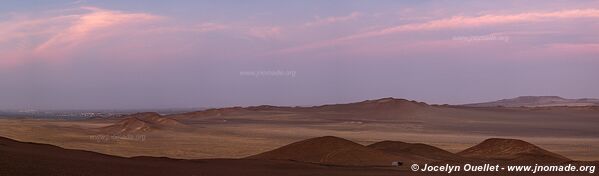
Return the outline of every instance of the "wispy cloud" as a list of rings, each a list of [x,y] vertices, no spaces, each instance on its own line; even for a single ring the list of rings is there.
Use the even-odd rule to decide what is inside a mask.
[[[275,26],[269,26],[263,27],[260,26],[256,27],[250,27],[247,29],[247,33],[249,36],[261,39],[273,39],[278,38],[281,34],[282,30],[281,27]]]
[[[87,2],[84,0],[76,0],[72,2],[69,4],[78,5],[76,4],[81,4]]]
[[[343,37],[330,40],[326,40],[290,48],[285,49],[277,52],[282,53],[296,52],[311,49],[343,44],[355,40],[363,39],[382,36],[396,34],[420,31],[426,31],[441,30],[456,29],[471,28],[519,23],[524,22],[535,22],[579,18],[599,18],[599,9],[575,9],[573,10],[567,10],[551,12],[530,12],[514,14],[492,15],[485,15],[472,17],[464,16],[455,16],[450,18],[426,21],[425,22],[411,23],[388,27],[354,34]]]
[[[0,23],[0,50],[3,54],[1,55],[0,66],[25,62],[26,59],[34,58],[62,58],[84,45],[93,41],[109,36],[117,35],[126,32],[133,32],[139,28],[134,25],[157,21],[164,18],[163,17],[146,13],[133,13],[109,10],[93,7],[80,7],[76,13],[36,18],[20,17],[16,19],[10,19]]]
[[[81,7],[74,10],[54,11],[37,18],[26,15],[13,18],[12,16],[0,22],[0,66],[32,60],[31,58],[67,60],[81,54],[111,53],[124,57],[137,58],[128,54],[137,52],[149,57],[155,57],[157,53],[180,54],[183,49],[190,55],[199,55],[222,48],[235,47],[239,52],[263,56],[270,56],[280,54],[296,53],[334,46],[347,46],[373,49],[380,48],[381,43],[389,43],[396,47],[405,46],[411,42],[421,43],[418,47],[435,40],[434,46],[441,46],[439,40],[451,40],[452,36],[444,38],[433,38],[439,35],[443,35],[444,31],[468,29],[460,36],[479,36],[483,34],[498,34],[514,36],[539,37],[549,32],[537,30],[544,25],[585,18],[594,19],[599,18],[599,9],[576,9],[546,12],[528,12],[505,14],[491,14],[475,16],[455,16],[438,19],[429,18],[405,21],[398,25],[379,24],[375,22],[363,23],[364,13],[355,12],[342,16],[319,18],[307,23],[300,21],[279,24],[262,21],[220,21],[216,20],[206,21],[180,21],[149,13],[121,11],[92,7]],[[541,24],[531,28],[509,28],[503,31],[476,31],[480,29],[521,24]],[[348,23],[353,29],[343,30],[333,28],[326,30],[319,30],[318,26],[332,25],[339,23]],[[576,47],[560,46],[561,49],[586,51],[594,47]],[[411,41],[393,41],[385,36],[409,37]],[[415,32],[432,32],[425,37],[405,35]],[[550,29],[554,36],[573,31],[559,31],[562,29]],[[539,39],[533,42],[541,43],[547,39]],[[391,53],[397,48],[386,47]],[[386,16],[377,16],[378,21]],[[354,51],[366,52],[363,48]],[[214,53],[222,56],[228,53]],[[571,42],[569,41],[553,41],[557,42]],[[449,44],[456,44],[454,40]]]
[[[84,42],[120,33],[124,30],[130,30],[133,28],[122,28],[116,29],[116,28],[134,24],[140,24],[161,19],[163,17],[145,13],[128,13],[108,10],[92,7],[83,7],[81,8],[90,12],[78,16],[71,24],[62,31],[56,34],[42,44],[35,48],[35,51],[43,53],[52,52],[56,50],[61,50],[70,49]]]
[[[227,24],[226,24],[210,22],[206,22],[204,23],[188,25],[177,25],[161,26],[150,29],[145,30],[145,32],[150,33],[168,33],[189,32],[202,33],[231,30],[234,27]]]
[[[229,26],[223,24],[215,23],[201,23],[203,24],[196,25],[194,28],[199,32],[205,32],[214,31],[223,30],[229,28]]]
[[[362,16],[362,13],[358,12],[353,12],[348,15],[344,16],[338,16],[323,18],[317,17],[317,19],[313,21],[305,23],[304,26],[309,27],[321,26],[325,25],[329,25],[337,23],[349,21],[354,20]]]
[[[345,39],[354,39],[378,36],[404,32],[428,30],[435,30],[459,28],[465,28],[507,24],[523,22],[531,22],[571,18],[595,18],[599,17],[599,9],[586,9],[582,10],[578,9],[575,10],[569,10],[553,12],[535,12],[506,15],[487,15],[475,17],[457,16],[450,18],[430,21],[422,23],[415,23],[396,26],[368,32],[354,35],[346,37]]]
[[[572,56],[572,55],[585,54],[599,54],[599,43],[554,43],[556,44],[551,44],[546,47],[547,51],[551,51],[559,53],[561,53]]]

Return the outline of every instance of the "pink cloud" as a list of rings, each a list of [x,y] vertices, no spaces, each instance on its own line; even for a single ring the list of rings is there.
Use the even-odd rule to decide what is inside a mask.
[[[128,29],[122,28],[119,30],[113,30],[116,28],[128,25],[144,23],[146,22],[159,20],[161,17],[149,14],[141,13],[126,13],[117,11],[113,11],[91,7],[83,7],[82,9],[90,11],[91,13],[82,14],[75,19],[67,28],[53,36],[52,37],[35,48],[35,52],[44,54],[53,53],[58,53],[58,54],[66,52],[65,50],[70,50],[84,42],[87,42],[115,34]]]
[[[207,22],[196,24],[185,24],[175,23],[167,18],[147,13],[124,12],[93,7],[82,7],[75,10],[60,11],[61,14],[42,12],[48,16],[37,18],[20,17],[0,22],[0,66],[9,66],[36,61],[54,63],[61,63],[70,59],[91,56],[107,58],[128,58],[133,59],[138,58],[151,59],[160,57],[171,58],[177,55],[182,55],[196,53],[205,49],[216,47],[208,44],[214,39],[206,39],[194,34],[214,32],[226,32],[232,37],[221,39],[231,41],[239,39],[256,39],[265,42],[279,38],[282,33],[282,28],[278,26],[267,26],[244,24]]]
[[[551,44],[545,47],[546,52],[542,52],[545,53],[553,53],[561,55],[566,57],[570,57],[580,55],[584,55],[597,56],[598,53],[599,55],[599,43],[554,43],[556,44]]]
[[[248,30],[247,34],[252,37],[262,39],[273,39],[278,38],[281,34],[281,27],[275,26],[269,26],[263,27],[259,26],[257,27],[249,27]]]
[[[203,24],[196,25],[195,28],[198,32],[205,32],[214,31],[223,30],[229,28],[229,26],[223,24],[213,23],[201,23]]]
[[[318,18],[314,21],[313,21],[303,24],[307,27],[311,27],[324,25],[328,25],[337,23],[341,22],[350,21],[359,18],[363,14],[359,12],[352,12],[351,14],[344,16],[339,16],[323,18]]]
[[[278,53],[291,53],[305,50],[345,44],[350,41],[388,35],[420,31],[444,30],[451,29],[470,28],[510,24],[524,22],[533,22],[557,20],[563,19],[584,18],[599,18],[599,9],[576,9],[574,10],[567,10],[552,12],[531,12],[515,14],[499,15],[486,15],[474,17],[460,16],[456,16],[449,18],[416,23],[404,24],[355,34],[335,39],[322,41],[285,49],[277,52]]]
[[[27,19],[20,17],[15,17],[14,19],[10,19],[6,21],[0,22],[0,66],[9,66],[16,65],[23,62],[23,58],[31,56],[31,49],[39,45],[39,41],[34,39],[40,38],[43,40],[48,38],[54,34],[59,32],[62,27],[58,25],[61,24],[65,21],[71,20],[75,17],[69,16],[59,16],[55,17],[42,19]]]
[[[81,7],[76,13],[39,18],[16,17],[2,22],[0,22],[0,50],[2,59],[0,59],[0,66],[5,66],[14,65],[25,62],[34,58],[62,58],[74,52],[87,43],[109,36],[116,35],[124,32],[137,30],[132,25],[145,23],[162,19],[162,17],[150,14],[142,13],[128,13],[124,12],[107,10],[93,7]]]
[[[61,16],[39,19],[29,19],[21,17],[15,17],[6,21],[0,22],[0,50],[19,49],[25,49],[40,43],[32,40],[34,38],[40,38],[45,39],[63,30],[65,25],[70,21],[76,19],[76,16],[70,15],[64,15],[66,16]]]
[[[166,26],[158,27],[144,31],[144,32],[151,33],[169,33],[188,32],[192,32],[201,33],[217,31],[223,31],[231,29],[233,27],[226,24],[207,22],[206,23],[202,23],[194,25],[180,26],[182,25]]]
[[[509,15],[487,15],[476,17],[457,16],[450,18],[430,21],[423,23],[408,24],[391,27],[369,32],[346,37],[346,39],[353,39],[371,37],[404,32],[428,30],[436,30],[458,28],[481,27],[481,26],[498,25],[523,22],[530,22],[551,20],[573,18],[595,18],[599,17],[599,10],[595,9],[585,9],[583,10],[578,9],[574,10],[569,10],[554,12],[538,12],[524,13]]]

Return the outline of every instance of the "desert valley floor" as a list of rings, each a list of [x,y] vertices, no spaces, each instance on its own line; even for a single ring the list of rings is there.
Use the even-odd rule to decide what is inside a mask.
[[[304,140],[324,136],[333,136],[332,143],[348,140],[353,142],[344,145],[355,145],[359,151],[370,151],[359,146],[376,147],[375,143],[383,141],[398,141],[412,143],[423,143],[440,149],[441,158],[415,156],[410,153],[396,156],[408,156],[405,162],[438,162],[452,157],[456,153],[466,157],[465,150],[491,138],[505,138],[522,140],[539,146],[541,152],[550,151],[551,158],[566,158],[579,161],[599,161],[599,111],[597,106],[573,107],[477,107],[430,105],[420,102],[389,98],[352,103],[304,107],[288,107],[264,106],[224,108],[170,115],[160,115],[156,113],[141,113],[118,117],[81,120],[58,120],[15,118],[0,118],[0,136],[20,141],[49,144],[68,149],[84,150],[122,157],[134,157],[138,156],[196,160],[203,159],[212,164],[224,161],[214,158],[240,159],[229,162],[241,162],[258,158],[277,159],[295,159],[285,154],[295,151],[276,150],[285,145]],[[372,173],[381,172],[383,176],[388,170],[382,169]],[[338,165],[332,159],[330,163],[320,163]],[[285,160],[281,160],[278,164],[285,164]],[[307,158],[307,163],[319,163],[313,162]],[[378,156],[376,151],[370,156]],[[325,140],[324,145],[332,142]],[[322,145],[316,141],[315,146]],[[393,159],[380,161],[384,163]]]

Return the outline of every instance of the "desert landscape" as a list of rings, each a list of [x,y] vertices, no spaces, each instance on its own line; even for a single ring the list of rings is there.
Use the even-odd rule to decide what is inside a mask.
[[[17,141],[49,144],[66,149],[101,153],[95,155],[117,159],[132,164],[152,161],[169,163],[175,161],[207,161],[207,165],[230,164],[276,171],[276,167],[306,167],[318,172],[326,170],[345,176],[354,169],[365,167],[370,169],[352,172],[358,175],[411,173],[406,166],[411,164],[480,163],[487,162],[509,164],[525,163],[530,164],[547,163],[590,162],[599,160],[599,130],[599,107],[593,106],[493,107],[472,107],[465,105],[430,105],[422,102],[393,98],[383,98],[352,103],[302,107],[258,106],[221,108],[177,114],[166,115],[150,112],[144,112],[111,117],[102,117],[78,120],[59,120],[16,118],[4,118],[0,120],[0,134],[12,143]],[[3,151],[3,155],[22,157],[18,150],[9,146]],[[406,164],[396,168],[391,164],[398,161]],[[204,170],[195,168],[181,173],[191,173]]]
[[[4,0],[0,6],[0,176],[314,176],[434,176],[438,175],[495,176],[576,176],[597,175],[596,168],[599,164],[599,37],[599,1],[585,0],[421,1],[310,0],[294,1],[266,0],[238,1],[173,0],[167,1],[123,0],[63,0],[41,1]]]

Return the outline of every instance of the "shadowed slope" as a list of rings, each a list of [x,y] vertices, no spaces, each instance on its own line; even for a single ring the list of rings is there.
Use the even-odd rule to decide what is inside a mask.
[[[465,159],[456,154],[452,153],[436,147],[429,145],[418,143],[408,143],[397,141],[381,141],[367,146],[367,147],[379,150],[397,155],[401,157],[403,162],[416,163],[428,162],[441,161],[456,161],[465,160]]]
[[[257,176],[285,176],[316,175],[339,176],[355,176],[359,175],[366,176],[401,175],[448,175],[440,172],[433,173],[429,172],[413,172],[408,169],[399,169],[392,167],[365,167],[331,166],[280,160],[254,159],[218,159],[184,160],[159,157],[140,157],[126,158],[79,150],[64,149],[52,145],[22,142],[0,137],[0,175],[9,175],[13,176],[26,175],[59,175],[63,176],[80,175],[112,175],[116,176],[127,175],[206,175],[225,176],[234,175]],[[450,175],[539,175],[527,172],[517,173],[501,171],[503,172],[457,172]],[[333,137],[322,137],[315,140],[335,141],[330,146],[340,146],[353,145],[351,141]],[[597,165],[599,162],[582,162],[568,161],[561,164],[586,165]],[[564,172],[545,172],[541,175],[564,175]],[[534,165],[538,162],[525,162],[526,165]],[[310,152],[308,149],[296,152],[303,153]]]
[[[399,161],[400,157],[377,150],[369,148],[354,142],[341,138],[330,136],[324,136],[326,137],[321,137],[309,139],[297,142],[266,152],[256,155],[248,157],[254,159],[287,160],[301,161],[304,162],[329,164],[336,165],[350,165],[371,166],[373,165],[388,166],[394,161]]]
[[[331,167],[313,164],[285,161],[234,159],[218,159],[186,160],[152,157],[142,157],[126,158],[79,150],[65,149],[51,145],[21,142],[6,138],[0,137],[0,175],[21,176],[50,175],[73,176],[77,175],[100,176],[108,175],[117,176],[127,176],[136,175],[151,176],[174,175],[196,175],[227,176],[231,175],[260,176],[329,175],[331,176],[382,175],[399,175],[398,171],[374,168]]]
[[[521,140],[513,139],[508,139],[492,138],[486,140],[479,144],[458,153],[459,156],[479,159],[502,160],[531,161],[568,161],[569,159],[558,154],[550,152],[530,143]]]

